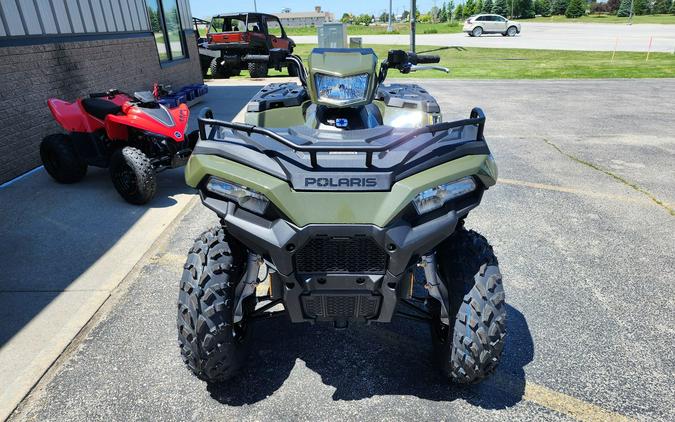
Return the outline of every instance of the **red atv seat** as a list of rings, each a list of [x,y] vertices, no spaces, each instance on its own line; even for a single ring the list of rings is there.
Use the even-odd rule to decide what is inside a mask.
[[[102,120],[109,114],[116,114],[122,111],[120,106],[108,100],[97,98],[87,98],[82,100],[82,105],[86,112],[99,119]]]

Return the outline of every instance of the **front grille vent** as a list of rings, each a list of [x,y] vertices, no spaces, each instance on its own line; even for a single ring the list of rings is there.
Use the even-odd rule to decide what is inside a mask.
[[[311,295],[301,297],[305,313],[309,318],[332,319],[367,319],[376,317],[379,307],[381,299],[379,296],[362,295],[345,296],[339,295],[335,296],[323,295]]]
[[[372,238],[364,236],[338,237],[318,236],[313,238],[298,251],[295,258],[297,273],[355,273],[384,274],[387,261],[387,255]]]

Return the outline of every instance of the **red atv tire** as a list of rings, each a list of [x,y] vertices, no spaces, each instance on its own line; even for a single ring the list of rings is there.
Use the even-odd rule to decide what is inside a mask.
[[[110,165],[110,172],[113,183],[119,194],[128,202],[132,204],[139,205],[147,203],[154,197],[156,190],[155,170],[150,160],[143,152],[136,148],[132,147],[125,147],[117,150],[112,154]]]
[[[57,182],[67,184],[75,183],[83,179],[87,171],[87,165],[77,154],[70,137],[62,134],[52,134],[44,138],[40,145],[40,155],[44,166],[50,176],[54,178]]]

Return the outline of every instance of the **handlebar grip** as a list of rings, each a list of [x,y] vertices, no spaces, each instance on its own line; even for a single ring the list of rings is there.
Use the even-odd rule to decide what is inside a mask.
[[[92,93],[88,95],[90,96],[88,97],[93,98],[99,98],[106,97],[109,95],[106,93]]]
[[[440,56],[436,55],[417,55],[417,63],[420,64],[432,64],[439,63],[440,61]]]

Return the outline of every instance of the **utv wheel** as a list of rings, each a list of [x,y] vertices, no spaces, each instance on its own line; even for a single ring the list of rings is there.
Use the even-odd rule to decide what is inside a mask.
[[[507,35],[511,37],[516,36],[517,32],[517,28],[513,26],[512,26],[507,29]]]
[[[268,63],[262,63],[248,62],[248,68],[251,78],[263,78],[267,77],[268,73]]]
[[[156,190],[155,170],[149,158],[137,148],[129,147],[125,147],[115,151],[111,157],[110,166],[110,173],[113,184],[118,193],[128,202],[133,204],[140,205],[147,203],[154,197]]]
[[[433,301],[431,307],[433,318],[431,330],[435,356],[444,374],[454,381],[460,383],[473,383],[479,381],[491,373],[497,366],[504,345],[506,333],[506,307],[502,282],[497,260],[487,240],[476,232],[461,228],[443,243],[437,252],[438,272],[448,291],[450,302],[450,326],[445,325],[440,318],[438,302]]]
[[[482,35],[483,31],[482,27],[478,26],[473,29],[471,33],[473,37],[479,37]]]
[[[60,183],[69,184],[77,182],[83,179],[87,171],[87,165],[77,154],[71,140],[68,136],[61,134],[55,134],[47,136],[43,139],[40,145],[40,155],[44,166],[50,176]]]
[[[289,76],[293,77],[297,77],[299,74],[297,66],[293,63],[289,63],[287,66],[287,71]]]
[[[219,59],[214,57],[210,64],[209,68],[211,73],[211,77],[215,79],[216,78],[227,78],[229,75],[226,70],[224,66],[222,64],[218,63]]]
[[[246,313],[252,310],[250,301],[245,308],[243,323],[233,324],[235,289],[245,270],[245,249],[237,243],[228,243],[223,228],[214,228],[202,234],[195,242],[189,253],[180,283],[177,324],[179,345],[184,363],[199,378],[208,382],[217,382],[229,379],[240,369],[246,357],[249,329],[246,319]]]

